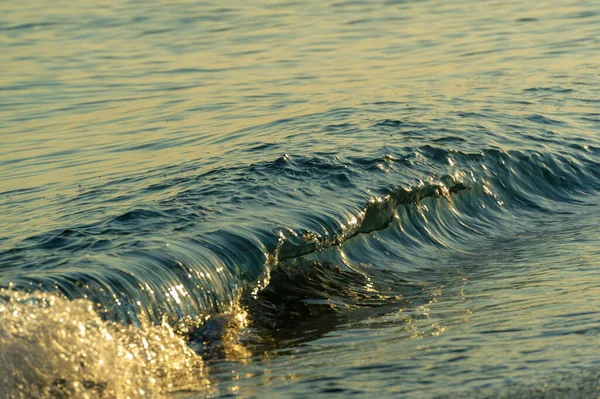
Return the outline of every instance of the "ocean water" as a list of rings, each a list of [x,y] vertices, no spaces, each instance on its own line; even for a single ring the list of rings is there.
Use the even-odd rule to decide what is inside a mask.
[[[597,397],[600,379],[600,2],[588,0],[510,1],[269,1],[23,1],[2,3],[0,19],[0,398],[409,397]]]

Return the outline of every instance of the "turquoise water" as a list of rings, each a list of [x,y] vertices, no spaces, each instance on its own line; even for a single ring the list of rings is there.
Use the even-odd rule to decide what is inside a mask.
[[[600,342],[600,213],[600,5],[592,1],[509,2],[505,1],[192,2],[86,1],[78,2],[15,2],[1,5],[0,32],[0,397],[9,397],[375,397],[593,397],[600,383],[597,349]]]

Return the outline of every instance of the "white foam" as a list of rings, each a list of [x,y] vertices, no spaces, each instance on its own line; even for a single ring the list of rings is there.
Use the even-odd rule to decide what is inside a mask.
[[[170,392],[181,390],[206,390],[209,383],[204,371],[202,358],[189,348],[184,339],[177,335],[169,325],[145,325],[141,327],[127,326],[103,320],[94,309],[94,305],[91,301],[80,299],[71,301],[59,296],[43,293],[25,293],[8,290],[0,290],[0,398],[21,398],[77,397],[85,398],[108,397],[126,398],[143,397],[161,397]]]

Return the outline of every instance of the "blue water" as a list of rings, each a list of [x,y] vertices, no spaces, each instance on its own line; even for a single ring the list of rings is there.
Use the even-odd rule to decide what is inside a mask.
[[[81,1],[76,3],[27,1],[3,5],[0,22],[0,397],[349,397],[591,397],[600,383],[597,349],[600,342],[600,215],[600,5],[593,1],[532,3],[498,1],[254,2]]]

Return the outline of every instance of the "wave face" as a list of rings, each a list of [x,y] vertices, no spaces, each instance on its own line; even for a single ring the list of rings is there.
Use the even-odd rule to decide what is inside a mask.
[[[150,206],[135,208],[97,222],[49,232],[28,238],[2,253],[3,270],[1,283],[6,287],[31,287],[58,292],[71,299],[84,298],[97,302],[105,319],[136,325],[147,319],[157,325],[166,320],[173,324],[189,322],[193,324],[209,315],[228,311],[240,297],[260,286],[260,280],[268,281],[272,267],[308,256],[318,257],[331,247],[341,248],[355,237],[388,229],[411,238],[396,237],[399,243],[466,250],[464,242],[491,231],[512,230],[514,219],[537,213],[554,213],[559,205],[579,203],[598,189],[600,168],[592,153],[582,150],[578,158],[533,151],[482,149],[475,153],[429,145],[406,147],[379,157],[305,157],[287,154],[275,160],[232,169],[225,169],[182,180],[179,184],[196,186]],[[420,179],[410,178],[424,169],[431,172]],[[372,187],[370,183],[379,179],[389,182]],[[220,198],[227,198],[227,204],[219,205]],[[414,267],[420,262],[407,261]],[[306,180],[312,186],[303,187]]]
[[[10,51],[2,59],[6,71],[0,84],[0,317],[0,397],[176,397],[348,395],[406,397],[501,394],[504,384],[535,380],[538,372],[553,376],[569,367],[589,369],[597,362],[597,287],[600,163],[597,42],[598,10],[594,1],[537,8],[528,4],[416,1],[274,3],[262,0],[248,5],[181,1],[176,6],[153,0],[142,11],[138,4],[49,4],[47,12],[16,2],[0,18],[0,29]]]

